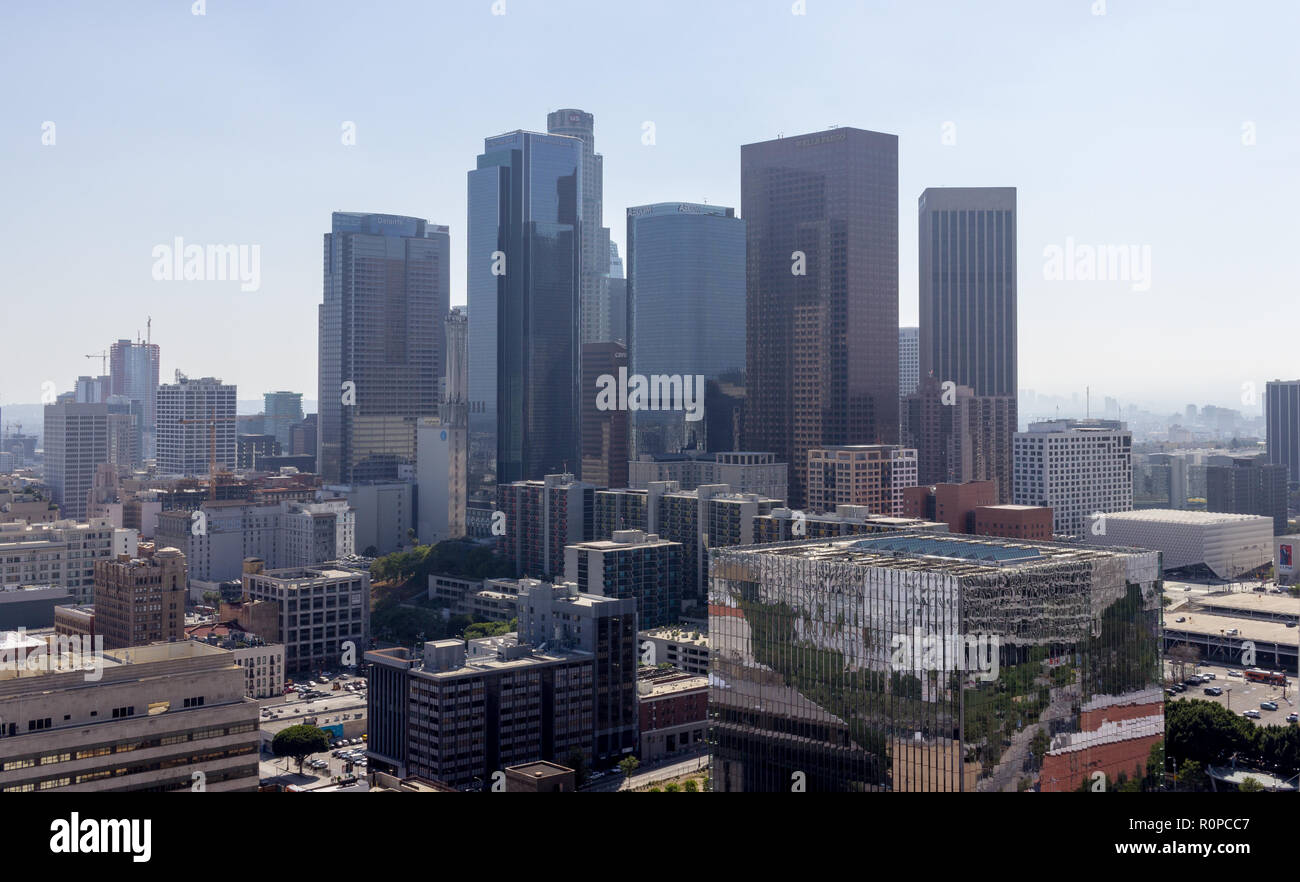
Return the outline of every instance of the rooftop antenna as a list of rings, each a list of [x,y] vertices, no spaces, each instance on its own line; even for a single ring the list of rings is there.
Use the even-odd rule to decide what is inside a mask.
[[[151,315],[147,319],[147,337],[146,342],[151,345]]]

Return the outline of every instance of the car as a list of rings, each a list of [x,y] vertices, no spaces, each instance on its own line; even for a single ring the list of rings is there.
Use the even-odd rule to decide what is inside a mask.
[[[1300,722],[1300,715],[1294,712],[1292,712],[1285,717],[1287,723],[1295,723]]]
[[[1243,716],[1248,718],[1255,719],[1260,719],[1260,715],[1259,711],[1252,709],[1243,712]]]
[[[1182,682],[1186,685],[1190,686],[1194,685],[1198,685],[1203,681],[1199,675],[1192,675]]]
[[[1267,700],[1260,703],[1260,708],[1264,710],[1273,711],[1277,711],[1279,706],[1275,701]]]
[[[1233,670],[1229,670],[1226,674],[1230,677],[1237,678],[1241,678],[1243,675],[1238,671]]]
[[[1206,687],[1203,691],[1205,695],[1216,696],[1221,696],[1223,693],[1223,688],[1217,687]]]
[[[1186,691],[1188,689],[1184,684],[1178,683],[1171,686],[1175,691],[1181,693]]]
[[[1170,688],[1166,688],[1165,691],[1167,695],[1173,697],[1179,694],[1176,689]]]
[[[1217,679],[1216,674],[1212,673],[1205,673],[1201,674],[1202,681],[1212,681]]]
[[[1177,623],[1182,623],[1186,621],[1186,617],[1178,617],[1176,620]]]

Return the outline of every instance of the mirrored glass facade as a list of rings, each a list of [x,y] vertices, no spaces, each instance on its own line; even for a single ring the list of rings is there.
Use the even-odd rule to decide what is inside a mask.
[[[579,462],[579,298],[581,259],[583,141],[573,137],[517,131],[486,139],[476,170],[469,173],[468,273],[470,424],[474,442],[495,448],[495,460],[488,465],[498,483],[534,479],[576,468]],[[471,484],[477,486],[480,475],[471,474]]]
[[[1160,560],[1157,552],[1024,542],[984,537],[903,532],[878,536],[711,550],[709,613],[711,652],[709,712],[713,758],[712,787],[719,791],[1070,791],[1093,785],[1099,772],[1110,789],[1121,779],[1145,775],[1153,747],[1164,737],[1163,693],[1160,687]]]

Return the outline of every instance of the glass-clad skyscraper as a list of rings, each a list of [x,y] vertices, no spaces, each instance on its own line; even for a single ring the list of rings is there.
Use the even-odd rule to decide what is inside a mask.
[[[898,136],[848,127],[745,145],[741,149],[741,213],[747,225],[746,399],[744,421],[744,449],[773,452],[790,465],[789,504],[804,506],[808,449],[830,445],[898,442]]]
[[[123,396],[138,407],[139,415],[137,430],[139,439],[138,448],[143,459],[152,459],[156,457],[157,419],[157,391],[159,383],[160,348],[159,344],[121,339],[110,346],[110,394]]]
[[[319,313],[319,457],[321,474],[327,482],[353,483],[397,480],[403,467],[414,465],[418,419],[438,414],[438,384],[443,372],[443,321],[450,308],[449,229],[418,218],[380,214],[335,212],[330,233],[324,235],[324,291]]]
[[[1157,775],[1164,722],[1160,643],[1161,572],[1159,552],[901,531],[874,536],[711,549],[709,620],[711,651],[709,709],[715,791],[1072,791]]]
[[[707,384],[724,376],[742,376],[745,366],[745,222],[729,207],[688,203],[663,203],[627,208],[627,283],[629,335],[632,341],[630,371],[644,376],[704,377]],[[688,420],[684,408],[666,410],[640,410],[633,414],[635,454],[672,453],[687,449],[731,449],[731,438],[709,440],[706,436],[707,418]]]
[[[579,298],[581,259],[583,141],[573,137],[517,131],[486,139],[483,153],[468,177],[467,297],[469,312],[469,370],[471,443],[494,448],[495,459],[474,457],[475,462],[487,461],[497,483],[535,479],[577,468],[579,460]],[[478,486],[484,475],[471,475],[471,486]]]
[[[611,269],[611,258],[609,230],[603,226],[603,157],[594,151],[594,117],[591,113],[574,108],[565,108],[547,114],[547,131],[551,134],[575,137],[583,143],[581,182],[581,215],[584,221],[581,233],[581,275],[579,285],[580,343],[622,341],[623,337],[616,333],[615,316],[611,314],[608,287],[604,282]]]

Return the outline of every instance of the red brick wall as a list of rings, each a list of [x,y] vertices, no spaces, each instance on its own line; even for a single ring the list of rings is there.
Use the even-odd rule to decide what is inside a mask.
[[[1040,779],[1042,792],[1068,792],[1077,790],[1084,780],[1091,782],[1092,774],[1099,771],[1105,773],[1107,790],[1115,790],[1119,773],[1124,772],[1131,780],[1139,769],[1144,773],[1151,749],[1162,737],[1157,735],[1101,745],[1087,749],[1045,756]]]

